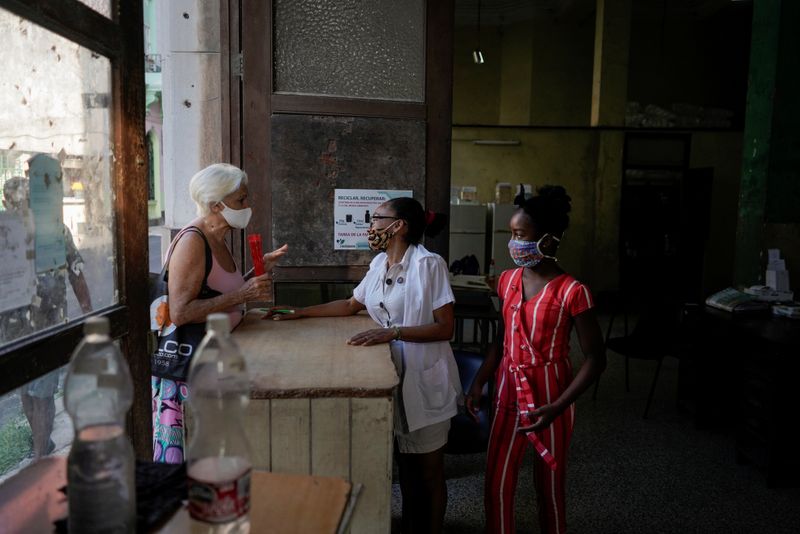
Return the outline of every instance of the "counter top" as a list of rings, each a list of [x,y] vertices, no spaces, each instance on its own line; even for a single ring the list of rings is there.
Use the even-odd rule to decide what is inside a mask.
[[[769,342],[777,346],[781,346],[791,349],[795,349],[800,346],[800,320],[772,315],[769,310],[751,313],[743,312],[730,312],[713,308],[705,305],[704,309],[707,316],[726,323],[737,332],[744,333]]]
[[[288,474],[277,474],[254,470],[251,479],[251,531],[261,533],[333,533],[346,529],[349,517],[342,515],[348,505],[351,509],[361,488],[351,493],[351,484],[341,478]],[[67,517],[67,496],[62,490],[66,485],[67,458],[62,456],[49,456],[34,462],[0,485],[0,532],[54,532],[54,523]],[[157,534],[187,533],[193,531],[186,506],[174,513],[166,524],[156,530]]]
[[[376,327],[374,322],[365,312],[355,316],[275,321],[270,319],[262,320],[263,312],[251,309],[231,335],[245,356],[252,383],[252,399],[336,397],[387,397],[399,382],[394,366],[391,361],[388,344],[365,347],[347,345],[346,340],[356,333]]]

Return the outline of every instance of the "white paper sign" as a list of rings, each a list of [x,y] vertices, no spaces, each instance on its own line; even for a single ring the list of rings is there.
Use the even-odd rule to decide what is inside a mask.
[[[336,189],[334,204],[334,250],[368,250],[367,233],[370,223],[371,216],[376,208],[388,200],[401,197],[413,197],[413,190],[375,190],[353,189]]]
[[[30,305],[36,292],[36,279],[34,270],[33,251],[33,242],[23,219],[19,214],[10,212],[0,212],[0,285],[3,289],[0,293],[0,312],[11,310]]]

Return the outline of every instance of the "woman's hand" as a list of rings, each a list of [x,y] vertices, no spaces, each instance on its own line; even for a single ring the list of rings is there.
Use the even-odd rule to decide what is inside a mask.
[[[392,328],[378,328],[359,333],[347,340],[347,343],[351,345],[357,345],[368,346],[391,342],[395,337],[395,330]]]
[[[292,306],[273,306],[268,309],[266,314],[261,319],[270,319],[278,321],[281,320],[288,320],[299,319],[305,316],[299,313],[300,309]]]
[[[277,263],[288,251],[288,244],[285,244],[273,251],[263,255],[263,260],[265,271],[270,271]]]
[[[241,302],[259,301],[266,302],[272,301],[273,297],[271,274],[267,273],[262,275],[250,278],[239,290],[241,298]]]
[[[570,384],[557,399],[550,403],[543,405],[531,412],[530,417],[532,424],[519,430],[525,432],[535,432],[545,429],[591,385],[595,383],[606,366],[605,348],[602,334],[594,310],[590,308],[574,317],[574,323],[580,344],[586,358],[586,362],[581,367]]]
[[[550,425],[563,410],[559,408],[554,404],[544,404],[530,413],[530,419],[536,422],[526,427],[519,427],[519,432],[537,432],[545,429],[550,426]]]
[[[478,382],[474,380],[465,397],[466,407],[469,414],[475,422],[479,422],[478,411],[479,413],[481,400],[483,394],[483,384],[476,383]]]

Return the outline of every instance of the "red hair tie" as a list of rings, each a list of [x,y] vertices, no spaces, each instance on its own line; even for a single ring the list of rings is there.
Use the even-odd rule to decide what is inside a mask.
[[[433,211],[427,210],[425,214],[426,225],[431,225],[435,218],[435,214]]]

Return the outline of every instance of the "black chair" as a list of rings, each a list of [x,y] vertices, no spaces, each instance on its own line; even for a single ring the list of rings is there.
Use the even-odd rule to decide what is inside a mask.
[[[454,309],[454,337],[451,343],[454,350],[472,350],[477,351],[481,354],[486,354],[490,344],[495,341],[497,334],[497,327],[500,314],[495,308],[488,291],[478,290],[467,290],[458,288],[453,290],[457,300]]]
[[[451,419],[451,426],[448,437],[448,441],[445,452],[449,454],[469,454],[482,452],[487,449],[491,422],[490,384],[484,387],[484,394],[481,398],[477,424],[468,413],[459,413]],[[457,350],[454,355],[459,371],[459,375],[463,391],[467,392],[485,356],[472,352]]]
[[[630,301],[623,296],[617,313],[611,316],[606,333],[605,340],[606,348],[624,357],[625,363],[625,382],[626,392],[630,392],[630,380],[629,363],[630,359],[655,361],[655,368],[643,416],[646,420],[651,405],[664,357],[677,354],[675,347],[679,332],[678,328],[679,324],[680,310],[669,298],[650,295],[646,301],[637,306],[637,317],[634,327],[629,330]],[[615,317],[621,313],[623,317],[624,325],[623,335],[611,337]],[[592,398],[596,399],[599,383],[599,379],[595,385]]]
[[[467,392],[484,359],[490,345],[495,342],[498,332],[499,313],[495,309],[488,291],[479,290],[467,290],[459,288],[453,290],[456,295],[455,317],[455,333],[451,344],[458,369],[463,391]],[[466,412],[457,414],[451,421],[451,427],[445,452],[449,454],[466,454],[482,452],[487,449],[491,420],[491,403],[492,379],[484,388],[478,413],[478,423]],[[469,320],[472,324],[465,324]]]

